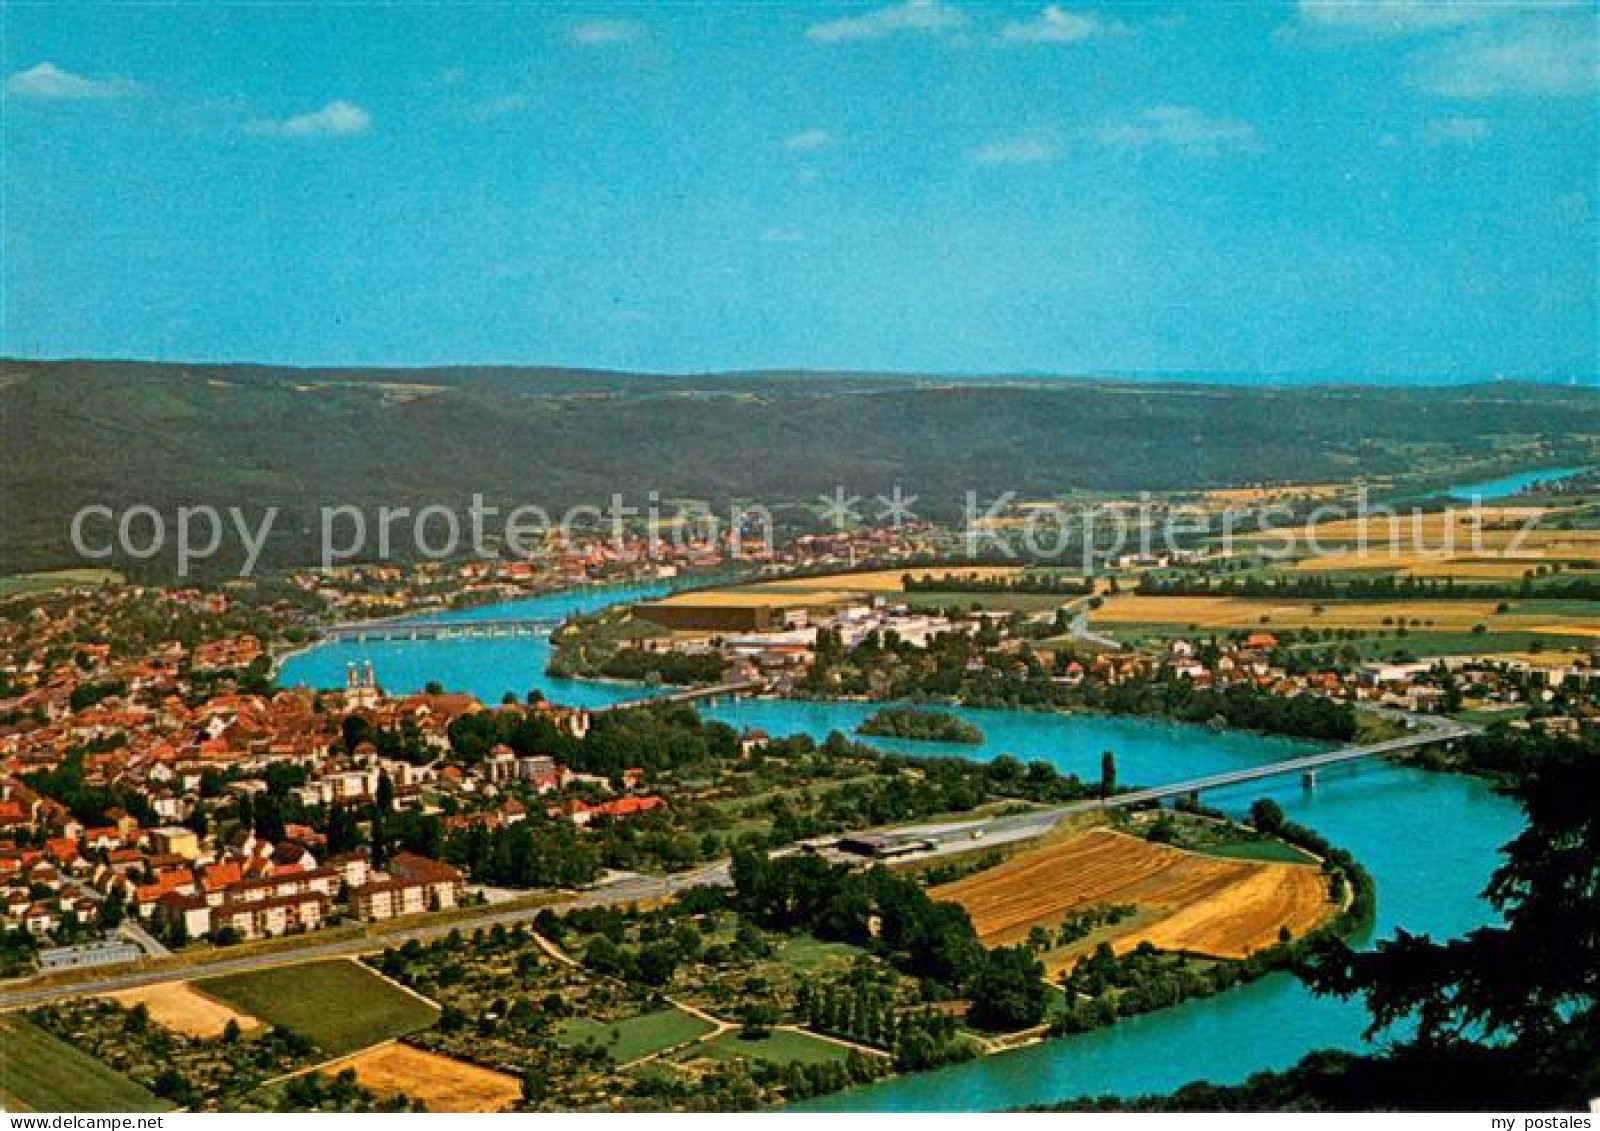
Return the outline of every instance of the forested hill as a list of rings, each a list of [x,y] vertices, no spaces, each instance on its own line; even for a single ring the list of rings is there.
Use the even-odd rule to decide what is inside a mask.
[[[495,503],[534,502],[553,508],[657,490],[664,496],[809,500],[838,486],[869,496],[900,482],[929,511],[956,512],[967,489],[1043,493],[1069,488],[1138,490],[1377,475],[1411,470],[1417,462],[1483,461],[1501,439],[1522,445],[1539,436],[1543,459],[1582,454],[1600,433],[1600,390],[1531,384],[1411,388],[1360,386],[1239,386],[1034,378],[944,378],[865,374],[772,373],[665,376],[557,369],[488,367],[403,370],[313,370],[258,366],[0,360],[0,421],[6,450],[0,570],[70,562],[67,518],[88,503],[275,505],[302,512],[324,504],[463,504],[476,491]]]

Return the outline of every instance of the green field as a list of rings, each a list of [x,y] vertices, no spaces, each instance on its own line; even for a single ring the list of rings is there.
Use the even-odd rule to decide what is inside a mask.
[[[1276,839],[1263,839],[1210,844],[1196,847],[1192,850],[1205,855],[1228,858],[1272,862],[1284,862],[1301,864],[1316,863],[1314,858],[1292,845]]]
[[[63,1112],[140,1112],[170,1110],[170,1106],[149,1091],[20,1017],[0,1015],[0,1107],[10,1111]]]
[[[828,965],[846,966],[865,952],[849,943],[821,941],[807,935],[795,935],[785,939],[775,953],[775,958],[785,965],[809,972]]]
[[[328,1056],[340,1056],[432,1025],[439,1011],[353,961],[334,960],[266,969],[200,981],[197,988],[245,1012],[309,1038]]]
[[[796,1061],[806,1065],[844,1059],[851,1051],[844,1046],[791,1030],[776,1030],[759,1039],[745,1039],[736,1032],[726,1033],[695,1048],[694,1055],[705,1055],[717,1060],[728,1061],[739,1059],[761,1060],[781,1065]]]
[[[1351,642],[1363,659],[1391,660],[1396,657],[1424,659],[1444,655],[1478,655],[1513,652],[1580,650],[1588,645],[1584,637],[1534,633],[1522,631],[1496,632],[1492,631],[1482,634],[1428,630],[1412,631],[1403,637],[1388,636]]]
[[[114,570],[83,568],[34,573],[14,574],[0,577],[0,599],[23,594],[43,592],[74,586],[97,585],[122,581],[122,575]]]
[[[1491,725],[1497,722],[1508,722],[1525,717],[1532,710],[1529,704],[1515,704],[1496,708],[1469,709],[1456,712],[1451,716],[1459,721],[1483,725]]]
[[[711,1031],[712,1025],[675,1008],[667,1008],[609,1023],[585,1018],[574,1018],[563,1021],[558,1028],[558,1038],[564,1045],[573,1046],[587,1042],[595,1043],[606,1049],[616,1063],[624,1064],[686,1042]]]

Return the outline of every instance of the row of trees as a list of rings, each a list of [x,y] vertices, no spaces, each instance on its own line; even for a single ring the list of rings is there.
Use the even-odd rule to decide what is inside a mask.
[[[1028,571],[1011,574],[980,575],[971,573],[918,574],[906,573],[901,578],[902,589],[907,593],[928,592],[951,593],[1010,593],[1055,594],[1066,596],[1082,596],[1093,592],[1093,583],[1089,580],[1053,572]]]
[[[1332,577],[1318,574],[1265,576],[1217,577],[1189,574],[1179,574],[1162,577],[1146,577],[1139,583],[1140,594],[1162,596],[1230,596],[1250,598],[1299,598],[1325,600],[1471,600],[1527,598],[1562,600],[1600,600],[1600,582],[1584,578],[1536,583],[1526,576],[1515,586],[1490,582],[1459,584],[1454,577],[1434,578],[1383,576]]]

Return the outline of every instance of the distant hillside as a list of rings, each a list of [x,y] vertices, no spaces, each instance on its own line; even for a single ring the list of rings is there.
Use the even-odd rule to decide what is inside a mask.
[[[777,373],[665,376],[534,368],[303,370],[270,366],[0,361],[0,420],[6,448],[0,569],[34,568],[70,562],[67,518],[82,505],[272,504],[307,514],[320,504],[465,504],[474,491],[499,504],[533,502],[553,508],[658,490],[665,496],[808,500],[839,485],[866,496],[901,483],[929,510],[958,510],[965,491],[1173,488],[1409,471],[1418,459],[1485,461],[1498,439],[1543,439],[1552,458],[1600,437],[1600,390],[1543,385],[1490,385],[1427,389],[1360,386],[1248,386],[1015,378],[941,378],[861,374]]]

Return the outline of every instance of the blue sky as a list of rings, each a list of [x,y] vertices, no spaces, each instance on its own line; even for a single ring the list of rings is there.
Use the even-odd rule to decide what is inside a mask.
[[[99,356],[324,364],[549,363],[673,371],[785,366],[966,372],[1176,371],[1597,378],[1597,46],[1593,4],[1214,3],[1080,6],[915,0],[901,4],[401,5],[5,5],[3,353],[25,356]]]

